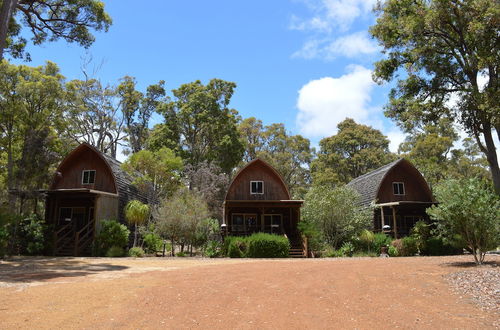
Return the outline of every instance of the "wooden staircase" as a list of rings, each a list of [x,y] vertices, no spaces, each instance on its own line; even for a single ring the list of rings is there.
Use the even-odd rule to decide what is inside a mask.
[[[306,254],[304,249],[302,240],[298,234],[296,234],[289,237],[290,244],[289,257],[291,258],[306,258]]]
[[[80,231],[74,232],[72,224],[65,225],[54,233],[54,246],[53,255],[58,256],[88,256],[92,254],[91,248],[94,237],[94,221],[91,221],[83,227]]]

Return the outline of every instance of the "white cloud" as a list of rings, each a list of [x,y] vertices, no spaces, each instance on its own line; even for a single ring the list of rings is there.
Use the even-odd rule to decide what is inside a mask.
[[[388,138],[390,142],[389,147],[390,151],[396,153],[398,152],[398,149],[400,144],[405,141],[406,135],[399,128],[395,127],[387,132],[388,133],[384,133]]]
[[[367,55],[375,53],[379,51],[379,47],[368,36],[366,32],[362,31],[343,36],[333,40],[327,39],[321,40],[313,39],[306,42],[301,49],[293,54],[292,57],[295,57],[307,59],[313,59],[317,58],[329,61],[333,60],[340,55],[349,58],[353,58],[362,55]]]
[[[291,29],[300,30],[307,30],[323,32],[330,32],[335,28],[345,31],[348,30],[353,23],[355,19],[365,15],[371,11],[377,0],[304,0],[303,2],[311,9],[313,16],[307,19],[302,19],[296,16],[292,16],[290,27]]]
[[[348,67],[350,72],[338,78],[326,77],[317,80],[313,80],[309,82],[300,89],[297,103],[297,107],[299,111],[296,118],[297,125],[301,133],[308,137],[318,137],[329,136],[336,133],[337,129],[336,125],[347,117],[354,119],[355,121],[365,123],[369,121],[370,109],[368,105],[371,99],[371,92],[375,84],[371,79],[371,70],[357,65]]]

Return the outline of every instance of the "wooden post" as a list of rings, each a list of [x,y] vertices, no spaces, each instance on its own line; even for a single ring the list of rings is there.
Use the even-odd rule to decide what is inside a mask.
[[[396,214],[395,207],[393,206],[391,206],[392,210],[393,218],[393,222],[394,238],[396,239],[398,238],[397,231],[396,218]]]
[[[381,228],[382,232],[384,230],[385,222],[383,207],[382,205],[380,209],[381,211]]]

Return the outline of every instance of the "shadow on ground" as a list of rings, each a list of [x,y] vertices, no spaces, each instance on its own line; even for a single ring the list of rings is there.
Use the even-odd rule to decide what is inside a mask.
[[[500,267],[500,261],[496,260],[487,260],[481,265],[476,265],[471,256],[471,261],[450,262],[441,264],[441,266],[448,267],[471,268],[478,267]],[[488,258],[487,256],[486,259]]]
[[[116,265],[109,263],[102,263],[92,264],[77,258],[63,258],[51,257],[49,258],[23,258],[0,261],[0,282],[6,282],[10,283],[47,281],[56,278],[80,277],[105,272],[126,270],[129,267],[121,265]]]

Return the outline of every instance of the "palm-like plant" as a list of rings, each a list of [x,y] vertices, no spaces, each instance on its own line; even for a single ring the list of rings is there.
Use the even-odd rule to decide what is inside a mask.
[[[133,247],[136,247],[137,241],[137,226],[145,222],[148,217],[150,213],[150,209],[148,205],[141,202],[137,200],[133,200],[128,202],[125,208],[125,217],[129,224],[134,224],[134,238]]]

